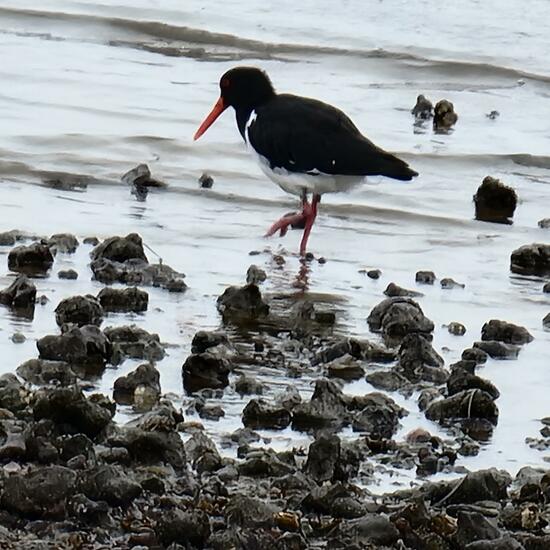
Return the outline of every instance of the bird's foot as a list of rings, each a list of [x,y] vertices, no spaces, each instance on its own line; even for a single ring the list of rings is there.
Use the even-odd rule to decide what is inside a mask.
[[[272,236],[279,231],[281,237],[285,236],[289,228],[292,227],[298,226],[298,228],[305,228],[312,217],[314,218],[314,214],[312,206],[308,203],[304,203],[303,206],[302,212],[293,214],[287,214],[281,218],[270,227],[264,236],[266,237]]]

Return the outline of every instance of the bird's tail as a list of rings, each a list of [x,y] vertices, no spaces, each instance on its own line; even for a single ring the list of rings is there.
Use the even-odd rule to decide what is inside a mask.
[[[386,177],[402,181],[410,181],[414,177],[418,176],[419,173],[410,168],[408,164],[404,161],[387,152],[384,156],[383,164],[380,174]]]

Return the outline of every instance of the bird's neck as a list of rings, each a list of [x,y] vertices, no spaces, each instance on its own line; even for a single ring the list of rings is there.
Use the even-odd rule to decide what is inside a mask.
[[[240,106],[235,108],[236,115],[236,119],[239,131],[244,140],[246,141],[246,134],[245,136],[246,125],[255,107],[249,106]]]

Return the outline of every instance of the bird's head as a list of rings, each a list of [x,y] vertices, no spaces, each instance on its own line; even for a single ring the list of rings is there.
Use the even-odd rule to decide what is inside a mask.
[[[271,98],[275,93],[274,89],[270,80],[266,73],[258,68],[250,67],[236,67],[226,72],[220,79],[220,97],[209,114],[205,119],[197,131],[194,136],[194,141],[198,139],[229,106],[233,107],[237,110],[244,109],[251,111],[255,108]]]

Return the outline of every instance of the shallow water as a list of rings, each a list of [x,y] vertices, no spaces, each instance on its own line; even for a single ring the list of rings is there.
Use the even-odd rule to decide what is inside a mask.
[[[522,349],[518,361],[490,361],[479,371],[501,390],[499,423],[492,440],[477,457],[460,460],[469,469],[493,465],[515,471],[524,464],[543,464],[543,454],[527,448],[524,437],[537,435],[540,417],[550,415],[548,369],[550,333],[542,331],[541,319],[550,311],[550,297],[541,293],[542,279],[513,276],[509,271],[510,252],[522,244],[549,241],[549,232],[536,227],[538,219],[549,216],[550,134],[546,116],[550,82],[547,60],[546,2],[535,0],[522,5],[522,28],[518,27],[516,3],[466,1],[442,11],[436,2],[344,2],[336,12],[331,2],[304,2],[298,8],[288,2],[205,2],[119,0],[115,7],[108,2],[4,1],[0,7],[0,50],[2,54],[0,104],[0,176],[3,194],[0,209],[0,231],[15,228],[42,235],[68,231],[77,235],[105,237],[135,231],[172,267],[187,274],[188,291],[181,297],[150,288],[150,311],[143,316],[113,315],[103,325],[134,322],[156,332],[173,347],[159,365],[163,390],[183,402],[180,369],[195,331],[220,325],[214,301],[227,285],[241,283],[251,262],[268,269],[267,292],[296,292],[291,285],[297,273],[299,232],[291,232],[282,240],[261,238],[268,225],[296,203],[265,178],[247,155],[231,114],[225,114],[197,144],[192,142],[193,133],[216,99],[219,75],[238,63],[265,67],[278,89],[323,99],[342,108],[373,141],[405,158],[422,175],[410,185],[375,178],[349,194],[325,196],[309,249],[328,260],[325,265],[313,264],[309,290],[337,300],[339,330],[371,338],[364,320],[390,281],[415,289],[414,272],[427,268],[466,284],[464,290],[422,286],[420,305],[436,325],[434,345],[450,364],[480,335],[481,324],[494,317],[525,325],[536,339]],[[0,369],[6,373],[36,354],[35,339],[56,330],[53,311],[63,297],[100,290],[87,267],[89,247],[82,244],[75,256],[58,255],[50,278],[35,282],[50,302],[38,308],[33,322],[21,321],[0,308]],[[487,173],[515,187],[521,199],[512,227],[473,221],[472,194]],[[460,118],[452,135],[434,135],[430,128],[417,130],[409,112],[418,93],[453,101]],[[168,183],[168,189],[152,191],[145,203],[138,203],[119,179],[122,173],[141,162],[147,162],[156,177]],[[204,423],[215,438],[240,426],[241,398],[227,390],[222,403],[228,415],[218,423]],[[88,188],[76,192],[53,189],[42,182],[69,174],[89,176]],[[439,431],[418,413],[413,399],[405,402],[411,411],[397,437],[420,425]],[[96,381],[99,390],[109,392],[115,378],[133,369],[137,363],[128,361]],[[268,434],[276,446],[307,444],[305,436],[289,431]],[[276,251],[281,247],[290,252],[284,270],[275,270],[265,249]],[[275,393],[287,383],[275,371],[258,373]],[[460,320],[469,329],[464,337],[450,336],[441,324]],[[197,179],[205,169],[216,179],[212,190],[198,190]],[[56,272],[72,266],[81,274],[78,281],[58,281]],[[382,269],[382,279],[373,282],[358,271],[368,267]],[[25,344],[14,345],[8,337],[17,329],[29,337]],[[346,386],[349,394],[369,391],[366,382]],[[312,390],[308,377],[298,382],[304,397]],[[0,284],[10,283],[5,259]],[[502,113],[495,121],[484,116],[493,109]],[[118,417],[122,422],[131,413],[123,408]],[[265,251],[251,258],[250,250]]]

